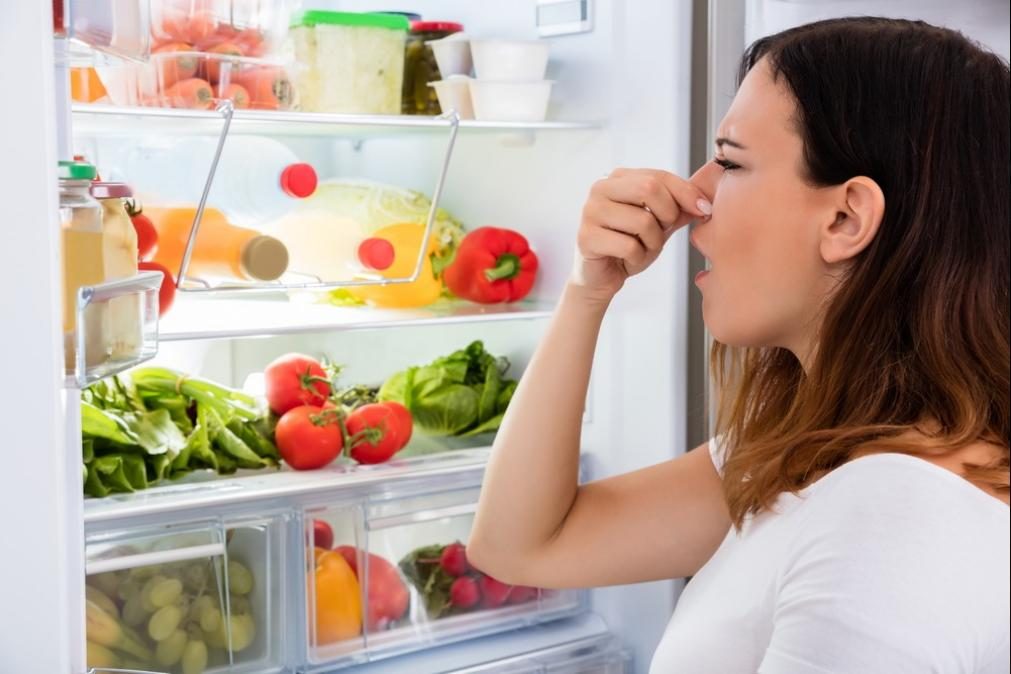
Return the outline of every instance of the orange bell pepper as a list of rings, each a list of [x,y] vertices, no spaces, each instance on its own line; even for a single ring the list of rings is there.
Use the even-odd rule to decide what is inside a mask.
[[[338,641],[355,637],[361,634],[362,622],[361,589],[355,574],[344,558],[339,553],[315,549],[315,609],[316,641],[318,645],[330,644]]]
[[[432,235],[426,248],[424,262],[419,276],[414,282],[385,285],[352,286],[348,288],[349,293],[357,298],[379,307],[388,308],[410,308],[424,306],[436,301],[441,295],[443,285],[434,273],[430,256],[437,249],[437,239]],[[414,270],[425,229],[424,225],[416,223],[400,223],[381,228],[372,233],[371,237],[388,240],[392,245],[396,254],[393,263],[381,273],[384,278],[403,278],[411,276]]]

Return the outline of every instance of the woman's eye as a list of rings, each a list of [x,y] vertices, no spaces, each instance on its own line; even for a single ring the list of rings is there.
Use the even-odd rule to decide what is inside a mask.
[[[741,168],[740,166],[726,159],[717,157],[713,159],[716,164],[723,168],[724,171],[732,171]]]

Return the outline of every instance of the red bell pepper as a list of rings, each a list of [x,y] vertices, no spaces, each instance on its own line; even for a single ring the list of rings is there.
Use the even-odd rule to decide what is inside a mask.
[[[518,301],[527,295],[533,286],[539,261],[530,249],[526,238],[512,230],[489,227],[482,227],[472,231],[465,236],[457,248],[455,259],[445,270],[443,278],[448,289],[458,297],[480,303],[497,303]]]

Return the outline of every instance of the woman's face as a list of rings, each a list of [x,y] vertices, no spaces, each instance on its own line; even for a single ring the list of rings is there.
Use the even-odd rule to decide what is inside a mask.
[[[819,311],[832,286],[832,277],[819,249],[822,224],[836,215],[832,191],[810,186],[803,178],[802,140],[796,129],[794,101],[785,82],[775,82],[764,58],[746,76],[717,132],[715,158],[693,176],[692,181],[709,196],[714,208],[710,219],[693,227],[691,241],[710,262],[710,271],[696,280],[703,297],[703,317],[708,329],[718,341],[734,346],[778,346],[789,348],[804,361],[810,345]]]

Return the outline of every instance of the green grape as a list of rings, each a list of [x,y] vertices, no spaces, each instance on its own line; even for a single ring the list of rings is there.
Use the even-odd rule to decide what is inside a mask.
[[[222,619],[221,611],[215,607],[211,607],[202,611],[199,621],[200,627],[206,632],[210,632],[217,629]]]
[[[181,659],[189,638],[187,633],[181,629],[177,629],[165,639],[158,642],[155,651],[155,658],[158,664],[165,666],[170,666],[176,664]]]
[[[230,609],[232,614],[246,614],[251,613],[251,604],[247,597],[237,596],[230,596]]]
[[[231,593],[239,595],[245,595],[250,593],[253,589],[254,579],[252,574],[245,566],[238,562],[233,560],[229,560],[228,567],[229,586]]]
[[[156,576],[146,583],[144,589],[144,593],[147,598],[155,607],[160,608],[175,603],[182,596],[183,585],[180,580],[163,576]]]
[[[128,578],[122,580],[117,587],[115,591],[115,596],[124,601],[128,600],[135,596],[138,596],[141,592],[142,585],[140,580]]]
[[[183,674],[201,674],[206,669],[208,661],[208,650],[206,644],[202,641],[188,641],[182,655],[182,670]]]
[[[239,652],[250,646],[254,641],[256,632],[255,625],[251,616],[247,614],[242,615],[232,615],[228,620],[229,629],[231,637],[231,647],[234,652]]]
[[[139,595],[141,599],[141,604],[143,608],[146,612],[151,613],[155,612],[159,608],[153,604],[150,599],[150,596],[145,594],[142,591]]]
[[[150,611],[145,611],[139,593],[127,599],[123,605],[122,612],[122,621],[127,625],[133,627],[138,627],[145,621],[150,614]]]
[[[200,617],[205,610],[215,607],[215,601],[208,595],[201,595],[192,601],[188,613],[188,617],[190,620],[199,622]]]
[[[160,573],[162,569],[162,565],[151,565],[149,566],[137,567],[129,570],[128,575],[130,578],[144,581]]]
[[[169,605],[158,609],[151,617],[148,623],[148,633],[151,638],[156,641],[161,641],[169,637],[178,627],[181,621],[183,615],[181,609],[174,605]]]
[[[174,605],[179,607],[185,620],[188,615],[193,599],[188,595],[182,594],[175,600]]]

